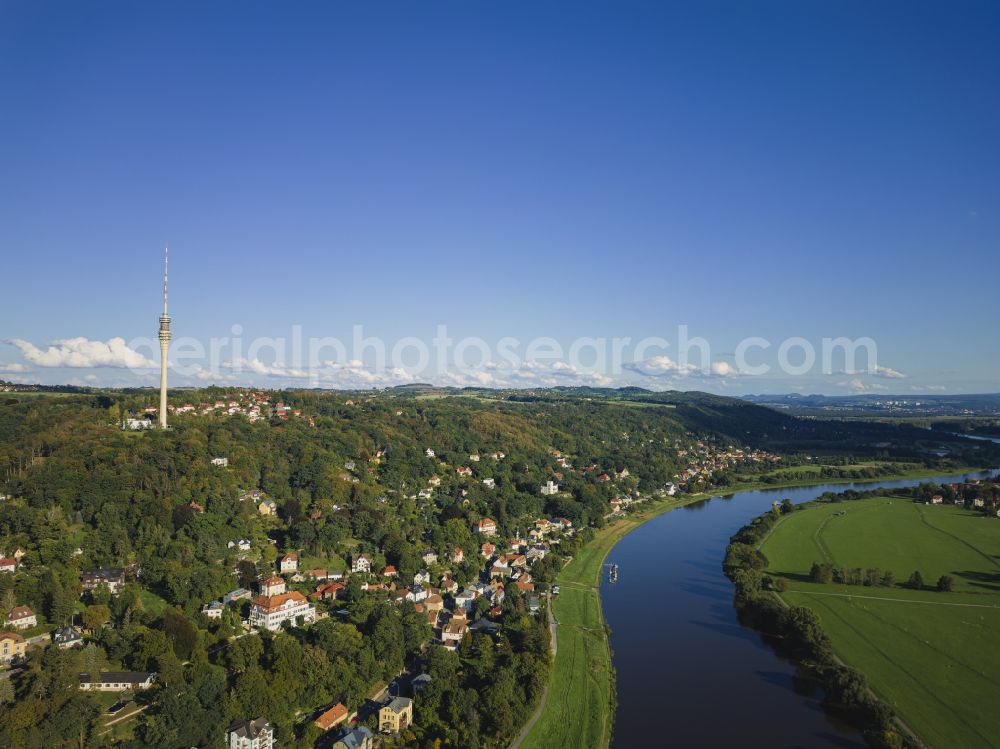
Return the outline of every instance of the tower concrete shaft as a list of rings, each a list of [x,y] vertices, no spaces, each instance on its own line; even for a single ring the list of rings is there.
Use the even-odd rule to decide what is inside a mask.
[[[167,396],[168,392],[167,377],[167,367],[169,343],[172,337],[170,327],[171,319],[168,313],[167,303],[168,261],[168,251],[165,246],[164,279],[163,306],[163,313],[159,320],[159,336],[161,355],[160,380],[160,403],[158,413],[160,428],[166,429],[168,425],[167,420]]]

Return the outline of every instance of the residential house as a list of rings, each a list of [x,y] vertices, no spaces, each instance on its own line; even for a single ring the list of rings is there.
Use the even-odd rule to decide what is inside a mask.
[[[385,733],[398,733],[406,729],[413,721],[413,715],[412,700],[404,697],[396,697],[382,707],[379,711],[379,730]]]
[[[425,453],[426,457],[430,458],[434,458],[435,454],[434,450],[430,448],[426,448]]]
[[[438,556],[433,550],[429,549],[425,549],[420,552],[421,559],[423,560],[424,564],[428,565],[428,566],[436,564],[438,560]]]
[[[495,552],[496,547],[492,544],[487,542],[481,545],[481,554],[484,558],[488,558],[492,557]]]
[[[353,555],[351,559],[351,571],[357,573],[367,573],[371,571],[371,567],[372,561],[371,556],[365,553]]]
[[[449,575],[443,575],[440,580],[439,586],[443,592],[454,594],[458,589],[458,583]]]
[[[414,575],[413,580],[414,584],[429,584],[431,579],[430,571],[424,570],[420,570]]]
[[[101,568],[100,569],[85,571],[81,577],[81,586],[84,591],[93,591],[105,584],[113,595],[125,584],[125,573],[123,568]]]
[[[345,589],[345,587],[342,583],[336,582],[330,582],[318,586],[316,592],[311,596],[325,600],[337,600],[340,591]]]
[[[435,612],[440,612],[444,607],[444,601],[440,594],[428,594],[424,602],[424,605],[427,611]]]
[[[931,498],[930,503],[934,505],[939,505],[943,503],[943,495],[933,495]]]
[[[465,609],[457,609],[447,623],[442,627],[441,634],[441,640],[443,645],[450,648],[457,648],[468,631],[468,624]]]
[[[23,630],[28,629],[37,625],[37,619],[35,613],[27,606],[16,606],[10,610],[7,616],[7,621],[9,626],[17,630]]]
[[[221,619],[225,606],[221,601],[213,601],[204,605],[203,605],[200,612],[210,619]]]
[[[211,460],[211,464],[218,467],[228,467],[228,457],[216,457]]]
[[[82,643],[83,639],[79,631],[75,628],[71,626],[65,626],[57,629],[52,632],[52,641],[59,649],[68,649]]]
[[[296,552],[291,552],[281,557],[279,569],[281,573],[284,574],[293,573],[297,571],[298,567],[298,558]]]
[[[511,574],[511,570],[505,556],[501,556],[494,561],[490,568],[489,574],[491,578],[498,578],[507,577]]]
[[[465,589],[455,595],[454,594],[455,607],[467,610],[467,611],[471,610],[477,597],[477,593],[474,591],[469,589]]]
[[[17,560],[9,557],[0,558],[0,572],[7,572],[14,573],[17,568]]]
[[[487,488],[495,488],[495,480],[492,478],[486,478],[482,480],[482,484]]]
[[[468,477],[472,475],[472,471],[471,467],[461,466],[456,469],[456,471],[459,476],[463,476]]]
[[[497,532],[497,525],[495,521],[490,518],[484,518],[476,523],[474,530],[478,533],[485,536],[494,536]]]
[[[398,577],[398,572],[395,566],[391,565],[387,565],[382,572],[382,577],[389,577],[393,578]]]
[[[240,600],[252,598],[252,594],[249,590],[242,588],[237,588],[224,595],[222,601],[225,604]]]
[[[461,564],[464,560],[464,553],[461,547],[454,547],[451,557],[451,561],[456,564]]]
[[[277,746],[274,736],[274,730],[264,716],[251,721],[234,721],[228,728],[226,734],[226,746],[230,749],[273,749]]]
[[[351,730],[347,730],[331,745],[331,749],[373,749],[374,745],[374,738],[370,729],[365,726],[360,726]]]
[[[338,703],[325,711],[314,720],[314,724],[322,731],[325,732],[342,723],[347,720],[349,714],[347,709],[342,703]]]
[[[273,499],[264,499],[258,506],[258,510],[261,515],[266,516],[273,516],[277,515],[277,505]]]
[[[540,490],[542,495],[553,495],[559,492],[559,485],[550,480],[548,480],[545,485],[542,486]]]
[[[428,480],[428,484],[432,486],[437,487],[441,485],[441,479],[436,475],[432,475],[432,477]]]
[[[251,626],[266,629],[270,631],[278,631],[286,621],[294,625],[300,616],[305,624],[314,621],[316,616],[316,610],[299,591],[292,591],[275,596],[258,596],[253,599],[251,606],[249,619]]]
[[[139,691],[150,688],[154,683],[156,674],[148,672],[116,672],[100,672],[95,680],[90,673],[83,673],[79,675],[79,689],[87,691],[108,691],[119,692],[127,690]]]
[[[0,632],[0,663],[8,664],[14,661],[24,657],[26,649],[26,641],[22,636],[14,632]]]
[[[276,576],[270,576],[262,581],[260,585],[262,596],[275,596],[280,595],[286,592],[286,584],[283,578]]]
[[[252,542],[248,539],[240,539],[234,541],[232,540],[227,543],[227,548],[232,548],[236,547],[241,551],[249,551],[252,547]]]

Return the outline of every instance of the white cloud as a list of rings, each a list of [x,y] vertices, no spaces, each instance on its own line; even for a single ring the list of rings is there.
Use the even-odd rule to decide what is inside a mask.
[[[718,362],[714,362],[711,366],[711,370],[713,374],[722,377],[730,377],[741,376],[739,370],[734,366],[724,361],[720,361]]]
[[[92,341],[83,337],[68,339],[56,340],[44,350],[27,341],[16,339],[8,341],[20,350],[27,361],[41,367],[59,367],[82,368],[107,367],[120,368],[152,368],[159,365],[128,346],[123,338],[117,337],[104,342],[100,341]]]
[[[847,388],[856,393],[860,393],[876,391],[883,391],[887,389],[885,385],[874,383],[867,383],[859,378],[855,378],[846,382],[841,382],[837,383],[838,386]]]
[[[682,364],[665,355],[661,355],[648,358],[640,361],[626,363],[622,366],[628,370],[650,377],[672,377],[688,375],[697,372],[698,368],[692,364]]]
[[[876,365],[874,371],[868,372],[875,376],[890,379],[903,379],[908,376],[902,372],[889,367],[884,367],[880,365]]]
[[[648,358],[644,360],[624,364],[623,368],[647,377],[672,378],[692,377],[713,378],[739,377],[743,375],[737,367],[725,361],[713,362],[707,371],[692,363],[680,363],[665,355],[661,355]]]
[[[6,363],[0,362],[0,373],[23,373],[29,371],[28,367],[20,363]]]

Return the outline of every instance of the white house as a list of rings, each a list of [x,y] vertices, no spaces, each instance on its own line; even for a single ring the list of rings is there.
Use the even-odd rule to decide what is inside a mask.
[[[372,561],[370,555],[364,553],[352,555],[351,566],[352,572],[361,573],[370,573]]]
[[[280,572],[283,574],[296,572],[298,568],[298,560],[296,552],[290,552],[282,557],[280,561]]]
[[[251,626],[266,629],[270,631],[278,631],[286,620],[295,625],[298,617],[302,617],[304,623],[315,621],[316,613],[315,608],[309,604],[304,596],[296,590],[276,596],[258,596],[253,599],[251,606],[249,619]]]
[[[155,680],[155,673],[143,672],[100,672],[96,680],[88,673],[79,674],[79,689],[87,691],[110,691],[119,692],[127,690],[139,691],[150,688]]]
[[[548,480],[545,485],[542,486],[540,490],[542,495],[553,495],[559,492],[559,486],[554,481]]]
[[[27,606],[16,606],[10,610],[7,617],[8,625],[14,629],[19,630],[28,629],[37,625],[37,619],[35,613]]]
[[[222,467],[228,467],[228,457],[216,457],[211,460],[211,464],[215,466]]]
[[[213,601],[206,604],[201,608],[201,613],[210,619],[221,619],[224,608],[224,604],[220,601]]]
[[[251,721],[234,721],[228,728],[226,734],[226,746],[230,749],[274,749],[276,746],[273,729],[263,716]]]
[[[494,536],[497,532],[497,526],[495,521],[490,518],[483,518],[475,525],[475,531],[480,534],[486,536]]]

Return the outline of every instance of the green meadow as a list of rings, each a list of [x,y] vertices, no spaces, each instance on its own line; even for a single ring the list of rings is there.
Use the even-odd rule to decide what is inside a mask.
[[[769,561],[768,573],[788,579],[790,589],[782,595],[789,604],[809,607],[819,615],[839,657],[864,673],[879,696],[893,706],[905,723],[934,749],[1000,746],[1000,714],[994,708],[1000,698],[1000,651],[996,647],[996,634],[1000,629],[1000,522],[958,507],[915,504],[908,499],[886,497],[867,500],[813,505],[784,517],[761,547]],[[914,571],[919,571],[929,589],[945,574],[955,580],[952,593],[895,587],[872,587],[809,583],[812,562],[826,562],[849,568],[877,568],[894,572],[897,583],[906,581]]]

